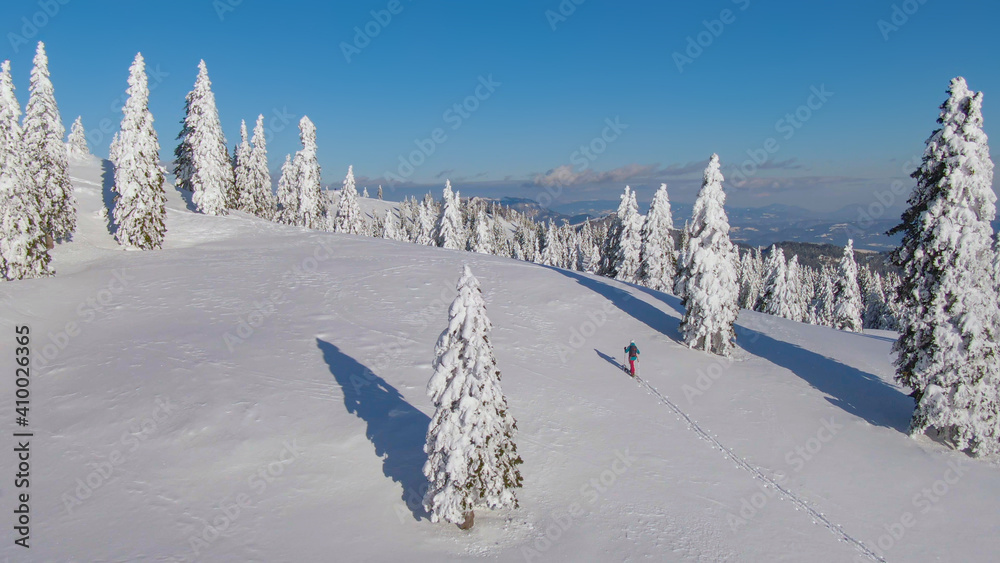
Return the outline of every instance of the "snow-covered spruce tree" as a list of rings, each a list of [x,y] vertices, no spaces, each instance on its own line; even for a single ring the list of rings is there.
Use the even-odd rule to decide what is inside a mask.
[[[889,314],[884,293],[881,276],[867,265],[859,269],[858,279],[863,306],[862,311],[863,328],[880,329],[887,329]]]
[[[276,203],[271,187],[271,179],[267,161],[266,134],[264,128],[264,116],[259,114],[254,130],[246,166],[246,177],[244,186],[240,190],[239,210],[243,211],[268,220],[274,220],[276,213]]]
[[[475,216],[473,227],[473,234],[470,240],[469,250],[475,252],[485,254],[494,254],[495,250],[492,227],[488,216],[481,208]]]
[[[235,207],[237,201],[230,201],[234,194],[234,181],[233,170],[205,62],[201,60],[198,66],[199,71],[193,89],[186,97],[185,114],[182,129],[178,136],[179,144],[175,151],[175,173],[179,187],[193,192],[192,199],[199,211],[209,215],[225,215],[228,209]]]
[[[443,199],[442,208],[435,228],[436,242],[437,246],[444,248],[460,250],[465,249],[465,241],[466,237],[462,219],[458,193],[452,191],[450,180],[446,180],[446,185],[443,191]]]
[[[416,235],[415,240],[416,244],[431,246],[435,244],[433,236],[435,211],[430,203],[426,199],[418,203],[415,230]]]
[[[927,141],[921,164],[912,176],[918,181],[900,224],[889,232],[903,234],[901,245],[892,253],[892,260],[902,273],[898,293],[901,310],[900,336],[894,348],[896,352],[897,381],[913,389],[917,403],[910,429],[913,434],[933,429],[947,442],[978,457],[1000,453],[1000,373],[1000,315],[997,292],[991,280],[991,222],[995,217],[996,197],[992,190],[993,165],[983,127],[982,92],[972,93],[962,77],[951,80],[948,99],[942,104],[938,128]]]
[[[369,199],[370,197],[368,192],[367,187],[364,187],[362,192],[361,197],[365,199]]]
[[[614,259],[614,265],[615,279],[629,283],[638,283],[642,242],[642,228],[644,220],[643,216],[639,213],[635,193],[626,185],[627,204],[624,208],[624,215],[619,215],[620,227],[617,233],[618,239],[615,245],[616,253]]]
[[[391,209],[387,211],[383,224],[383,230],[381,236],[383,239],[397,241],[403,241],[405,236],[401,229],[396,214]]]
[[[853,240],[849,240],[838,266],[837,275],[835,282],[834,327],[843,330],[854,332],[862,332],[863,325],[862,318],[863,307],[858,280],[858,268],[854,257]]]
[[[43,231],[52,239],[69,239],[76,228],[76,206],[68,171],[68,156],[64,142],[65,130],[59,114],[48,69],[48,60],[43,43],[39,42],[37,48],[30,77],[29,99],[25,112],[22,131],[27,175],[35,184],[35,192],[39,198]]]
[[[234,198],[237,203],[235,208],[241,211],[245,211],[241,208],[244,193],[248,190],[249,184],[249,169],[251,148],[245,120],[241,120],[240,135],[240,143],[234,148],[233,157],[234,185],[233,183]]]
[[[783,250],[773,245],[765,266],[766,276],[761,311],[768,314],[788,319],[795,320],[797,295],[793,286],[791,288],[788,264],[785,260]]]
[[[518,508],[516,489],[522,487],[522,478],[517,466],[522,463],[515,446],[516,422],[508,412],[507,401],[500,387],[500,375],[489,336],[492,328],[478,282],[466,265],[458,285],[458,296],[450,307],[448,327],[438,339],[435,350],[434,372],[426,389],[436,410],[429,426],[425,448],[428,458],[423,470],[430,486],[424,498],[424,504],[434,522],[442,520],[460,525],[464,529],[472,528],[475,508]]]
[[[321,172],[317,154],[317,139],[315,126],[307,116],[302,116],[299,125],[301,142],[303,146],[296,154],[293,161],[294,167],[298,175],[297,180],[299,208],[299,220],[297,224],[312,229],[324,229],[326,218],[326,209],[325,200],[321,188]]]
[[[804,290],[803,275],[798,260],[798,256],[794,255],[788,263],[786,273],[786,286],[789,292],[789,298],[787,316],[788,319],[801,322],[807,318],[806,304],[807,302],[804,296]]]
[[[758,310],[764,291],[764,263],[760,248],[755,248],[746,252],[742,257],[740,265],[740,294],[739,305],[741,309]]]
[[[290,155],[287,155],[282,166],[278,184],[277,197],[278,211],[276,216],[280,222],[290,225],[301,225],[299,207],[298,171]]]
[[[383,200],[383,190],[382,185],[378,185],[377,195],[377,199],[381,201]]]
[[[639,283],[655,291],[671,292],[673,288],[677,256],[671,231],[673,227],[670,204],[667,191],[667,186],[664,182],[654,195],[650,208],[642,228],[642,244],[639,274]]]
[[[690,236],[689,229],[689,222],[686,221],[684,227],[680,233],[680,237],[678,255],[674,286],[674,294],[683,300],[685,295],[686,287],[689,275],[689,240]]]
[[[737,250],[730,240],[728,218],[724,208],[725,196],[719,158],[714,153],[704,174],[703,184],[695,203],[689,231],[687,270],[684,301],[685,313],[680,329],[686,343],[689,347],[728,357],[734,346],[736,336],[734,326],[739,311],[737,302],[739,291],[737,268]]]
[[[119,133],[114,188],[115,194],[114,219],[117,226],[115,237],[121,245],[144,250],[161,248],[166,230],[165,223],[166,213],[165,209],[164,172],[158,163],[160,147],[153,124],[153,117],[148,108],[149,92],[144,60],[141,54],[137,54],[130,71],[128,97],[123,109],[123,117]]]
[[[341,192],[337,211],[334,222],[333,232],[353,234],[362,234],[364,226],[361,210],[358,201],[358,196],[355,185],[355,178],[353,172],[353,166],[349,166],[349,169],[345,178]]]
[[[41,209],[35,183],[30,180],[25,162],[27,156],[18,119],[21,111],[15,96],[9,61],[4,61],[0,67],[0,279],[12,280],[41,277],[51,275],[50,258],[43,229]]]
[[[77,160],[81,160],[90,156],[90,151],[88,146],[84,128],[82,124],[82,117],[78,116],[72,125],[70,133],[67,142],[67,152],[70,159]]]
[[[819,286],[815,298],[811,307],[811,317],[813,324],[830,327],[834,326],[834,309],[836,301],[835,288],[835,273],[833,269],[828,266],[824,266],[820,273]]]

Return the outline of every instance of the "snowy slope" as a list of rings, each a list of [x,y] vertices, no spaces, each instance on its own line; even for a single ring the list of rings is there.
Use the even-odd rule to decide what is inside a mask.
[[[744,311],[740,319],[738,357],[731,364],[678,345],[678,300],[604,279],[500,258],[285,227],[243,216],[211,217],[195,214],[171,186],[166,249],[152,252],[121,252],[99,216],[105,195],[101,164],[95,161],[72,168],[82,223],[76,240],[55,250],[56,278],[0,284],[0,331],[12,336],[14,324],[30,324],[38,363],[31,389],[33,523],[30,556],[6,535],[0,556],[31,561],[314,561],[347,560],[759,561],[988,561],[1000,547],[1000,470],[904,433],[913,402],[891,383],[890,333],[849,334]],[[430,412],[425,390],[432,356],[463,263],[469,263],[483,285],[504,389],[517,422],[524,480],[520,511],[478,514],[472,532],[430,523],[419,506],[423,441]],[[641,382],[631,380],[616,367],[629,337],[642,349]],[[0,420],[13,421],[13,377],[2,377]],[[2,474],[14,474],[12,447],[2,447]],[[3,511],[10,518],[14,491],[4,476]],[[12,347],[3,343],[0,362],[13,366]]]

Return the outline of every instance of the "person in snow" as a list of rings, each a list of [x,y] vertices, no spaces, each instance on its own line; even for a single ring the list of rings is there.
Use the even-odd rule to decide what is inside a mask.
[[[629,362],[631,376],[635,377],[635,363],[638,359],[640,352],[633,339],[629,345],[625,347],[625,352]]]

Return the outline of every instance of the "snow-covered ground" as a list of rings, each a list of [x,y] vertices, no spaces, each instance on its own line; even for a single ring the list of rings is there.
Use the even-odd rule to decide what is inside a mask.
[[[80,212],[79,236],[55,250],[56,278],[0,284],[0,327],[10,342],[15,324],[30,324],[34,336],[31,426],[32,547],[29,552],[5,540],[0,555],[19,561],[431,561],[494,558],[504,561],[952,561],[994,561],[1000,545],[1000,469],[905,433],[913,401],[891,383],[891,333],[850,334],[743,311],[739,323],[739,351],[731,363],[680,346],[678,299],[599,278],[495,257],[285,227],[242,216],[212,217],[195,214],[170,185],[167,243],[162,251],[123,252],[109,234],[100,213],[106,195],[99,161],[72,168]],[[469,263],[484,289],[505,394],[518,424],[522,474],[521,509],[504,513],[479,512],[471,532],[429,522],[419,505],[424,436],[431,411],[425,394],[433,353],[463,263]],[[11,445],[2,447],[4,534],[12,533],[14,454]],[[641,381],[632,381],[617,367],[630,337],[642,348]],[[13,367],[0,385],[0,420],[13,422]],[[13,342],[3,343],[0,364],[13,366]]]

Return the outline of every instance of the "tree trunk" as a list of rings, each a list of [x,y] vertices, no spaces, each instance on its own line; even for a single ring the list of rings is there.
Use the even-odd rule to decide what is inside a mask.
[[[54,243],[53,236],[49,233],[48,232],[45,236],[45,242],[47,249],[52,250],[54,247]]]
[[[472,528],[474,524],[474,511],[470,511],[465,514],[465,519],[463,523],[458,525],[459,528],[463,530],[468,530]]]

